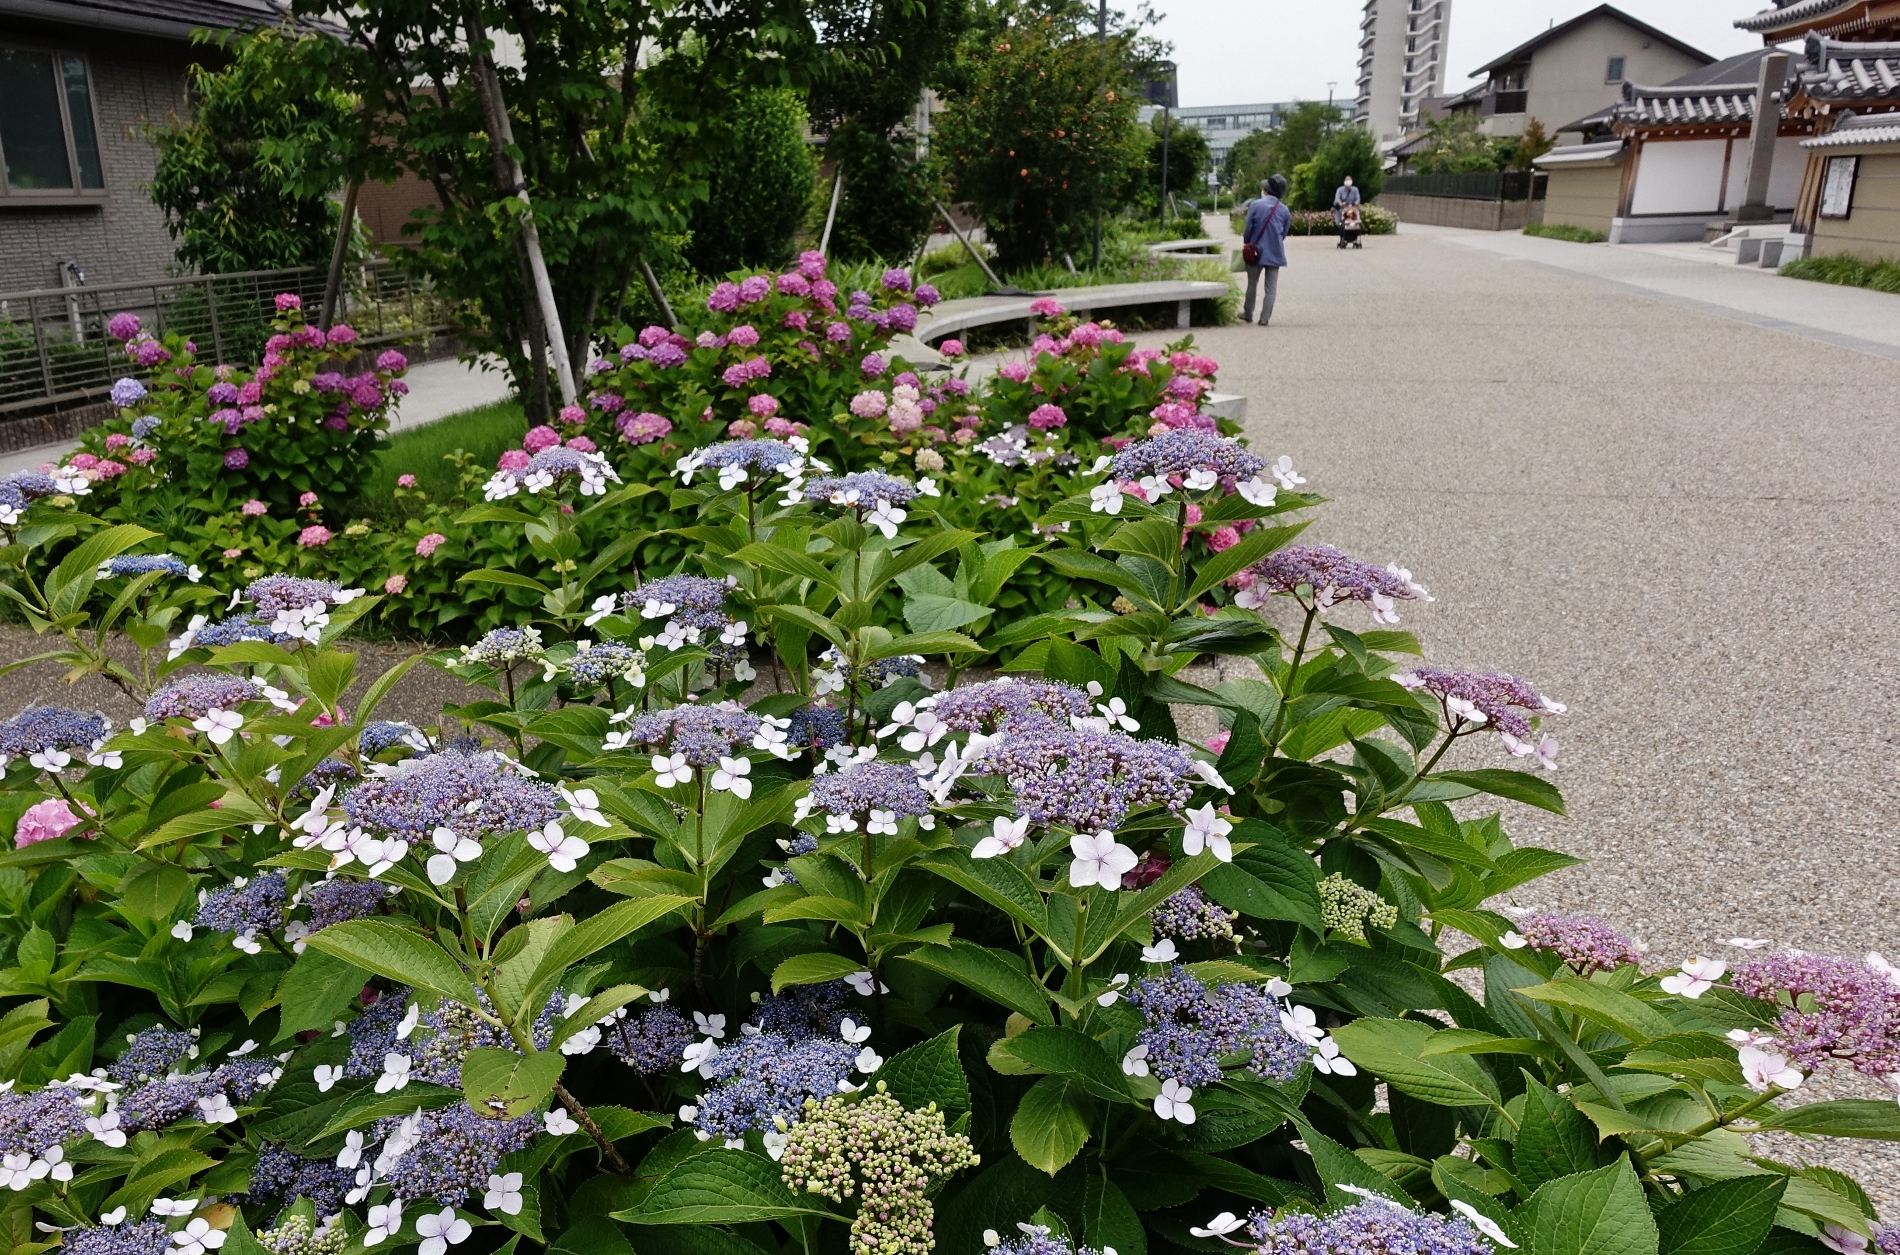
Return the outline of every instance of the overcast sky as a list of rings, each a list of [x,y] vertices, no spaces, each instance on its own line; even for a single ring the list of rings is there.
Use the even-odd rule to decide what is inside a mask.
[[[1363,0],[1153,0],[1155,9],[1165,15],[1158,32],[1175,46],[1182,105],[1210,105],[1327,98],[1329,81],[1336,83],[1336,98],[1350,101],[1356,92],[1358,24],[1363,14]],[[1587,0],[1452,0],[1448,89],[1455,91],[1470,85],[1469,72],[1548,27],[1595,6]],[[1733,19],[1769,7],[1766,0],[1622,0],[1618,8],[1718,58],[1759,47],[1758,39],[1733,28]]]

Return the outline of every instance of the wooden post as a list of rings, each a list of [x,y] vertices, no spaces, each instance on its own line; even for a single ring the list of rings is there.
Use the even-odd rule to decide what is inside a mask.
[[[577,397],[574,376],[522,169],[509,150],[513,145],[512,128],[493,61],[487,51],[488,39],[479,18],[472,11],[466,20],[472,76],[480,98],[490,141],[496,155],[498,169],[506,174],[503,191],[518,200],[522,208],[521,230],[548,351],[551,355],[564,404],[575,404]]]
[[[820,254],[828,257],[829,244],[841,195],[843,176],[841,165],[834,181],[834,187],[820,244]]]
[[[328,331],[332,325],[340,296],[344,266],[348,252],[348,242],[353,231],[360,181],[352,180],[347,186],[342,204],[338,229],[329,266],[318,325],[321,330]]]
[[[666,295],[649,263],[642,257],[638,264],[650,295],[659,307],[669,328],[676,328],[677,320]]]

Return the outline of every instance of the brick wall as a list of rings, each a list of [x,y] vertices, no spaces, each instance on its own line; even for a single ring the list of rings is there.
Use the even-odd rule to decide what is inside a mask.
[[[136,281],[164,276],[173,263],[173,243],[146,189],[155,169],[155,149],[145,140],[145,128],[177,115],[184,109],[185,69],[193,58],[190,47],[158,40],[132,41],[71,33],[60,35],[13,29],[0,20],[0,42],[12,38],[78,50],[88,57],[99,127],[107,197],[104,203],[54,208],[20,208],[0,201],[0,291],[59,286],[57,267],[65,258],[78,261],[91,284]]]

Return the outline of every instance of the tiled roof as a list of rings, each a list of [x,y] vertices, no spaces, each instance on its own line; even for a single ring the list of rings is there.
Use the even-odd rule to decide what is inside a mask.
[[[1616,122],[1637,125],[1683,125],[1744,123],[1753,120],[1756,83],[1746,82],[1678,87],[1668,86],[1648,87],[1624,83],[1624,102],[1615,109]]]
[[[197,29],[227,30],[236,28],[275,25],[289,13],[289,5],[262,0],[0,0],[0,16],[27,18],[73,26],[184,39]]]
[[[1795,22],[1822,17],[1838,9],[1850,9],[1860,0],[1776,0],[1776,7],[1736,20],[1734,25],[1743,30],[1760,31]]]
[[[1556,147],[1533,160],[1533,165],[1540,169],[1568,166],[1610,165],[1622,159],[1625,147],[1625,141],[1619,139],[1604,142]]]
[[[1826,134],[1802,141],[1802,147],[1812,149],[1840,148],[1863,145],[1900,143],[1900,112],[1856,117],[1850,114],[1831,131]]]
[[[1810,99],[1827,102],[1864,100],[1900,97],[1900,42],[1849,42],[1831,39],[1810,32],[1799,67],[1800,88]]]

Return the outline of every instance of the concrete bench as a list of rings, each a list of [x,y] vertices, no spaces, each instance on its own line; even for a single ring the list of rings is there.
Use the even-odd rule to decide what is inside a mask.
[[[1147,245],[1147,251],[1155,255],[1195,253],[1218,257],[1222,246],[1221,241],[1211,238],[1164,241]]]
[[[919,318],[914,337],[926,344],[974,327],[1025,321],[1034,335],[1037,319],[1030,309],[1032,302],[1054,298],[1066,309],[1088,316],[1093,310],[1155,304],[1175,304],[1177,328],[1189,328],[1192,301],[1218,298],[1232,291],[1231,284],[1213,281],[1166,280],[1149,282],[1063,289],[1026,296],[990,296],[944,301]]]

